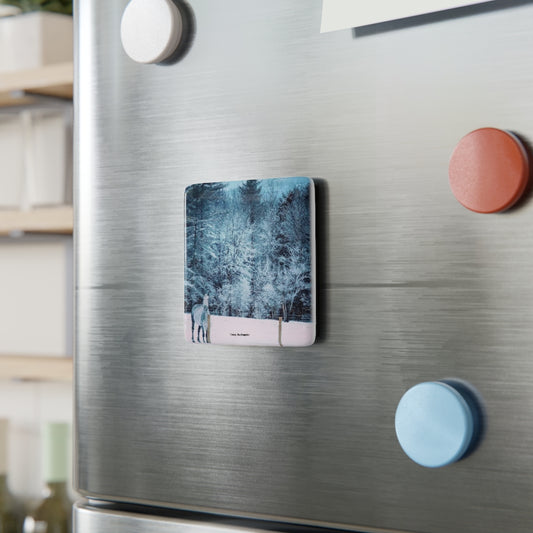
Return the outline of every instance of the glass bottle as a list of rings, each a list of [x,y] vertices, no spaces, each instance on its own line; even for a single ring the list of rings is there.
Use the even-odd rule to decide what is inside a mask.
[[[71,533],[72,529],[71,523],[72,503],[69,497],[67,484],[70,444],[70,428],[68,423],[49,423],[44,426],[43,439],[43,468],[44,480],[47,486],[46,495],[38,506],[24,521],[24,533]]]
[[[21,533],[22,518],[20,506],[9,490],[7,472],[7,451],[8,429],[9,424],[7,419],[0,419],[0,533]]]

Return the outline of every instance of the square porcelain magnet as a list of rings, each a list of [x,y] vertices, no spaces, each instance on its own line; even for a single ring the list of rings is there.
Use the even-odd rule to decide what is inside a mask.
[[[308,346],[315,341],[314,237],[314,186],[311,179],[304,177],[282,178],[195,184],[188,187],[185,192],[186,228],[185,291],[185,336],[189,342],[235,345],[290,346]]]

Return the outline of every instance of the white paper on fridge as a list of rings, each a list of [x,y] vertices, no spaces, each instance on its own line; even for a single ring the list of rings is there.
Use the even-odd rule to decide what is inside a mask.
[[[325,32],[362,26],[424,14],[475,4],[485,3],[493,0],[401,0],[378,0],[368,1],[346,0],[323,0],[321,32]]]

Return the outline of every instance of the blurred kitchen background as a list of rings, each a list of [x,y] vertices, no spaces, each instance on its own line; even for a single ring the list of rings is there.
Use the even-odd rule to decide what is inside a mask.
[[[0,417],[9,419],[7,443],[8,455],[7,472],[12,493],[28,505],[42,497],[41,434],[45,422],[71,422],[73,405],[72,381],[72,119],[73,67],[72,2],[56,0],[0,0]]]

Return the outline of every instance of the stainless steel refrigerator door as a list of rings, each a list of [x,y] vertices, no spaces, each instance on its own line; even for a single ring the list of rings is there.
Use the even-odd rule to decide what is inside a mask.
[[[360,30],[320,34],[320,0],[190,0],[196,31],[191,48],[179,63],[169,66],[134,64],[122,50],[118,28],[126,1],[84,0],[78,3],[77,141],[77,305],[76,348],[77,488],[95,498],[343,527],[347,529],[413,531],[428,533],[528,533],[532,530],[533,472],[533,283],[533,202],[530,197],[504,215],[477,215],[459,205],[448,188],[447,165],[454,145],[468,132],[484,125],[512,130],[527,142],[533,138],[533,4],[528,1],[499,1],[458,12]],[[197,182],[296,175],[321,178],[317,192],[319,248],[319,342],[307,349],[255,348],[189,345],[183,339],[184,188]],[[484,398],[488,424],[480,448],[465,460],[441,469],[424,469],[405,457],[395,438],[394,413],[402,394],[415,383],[452,377],[470,381]]]

